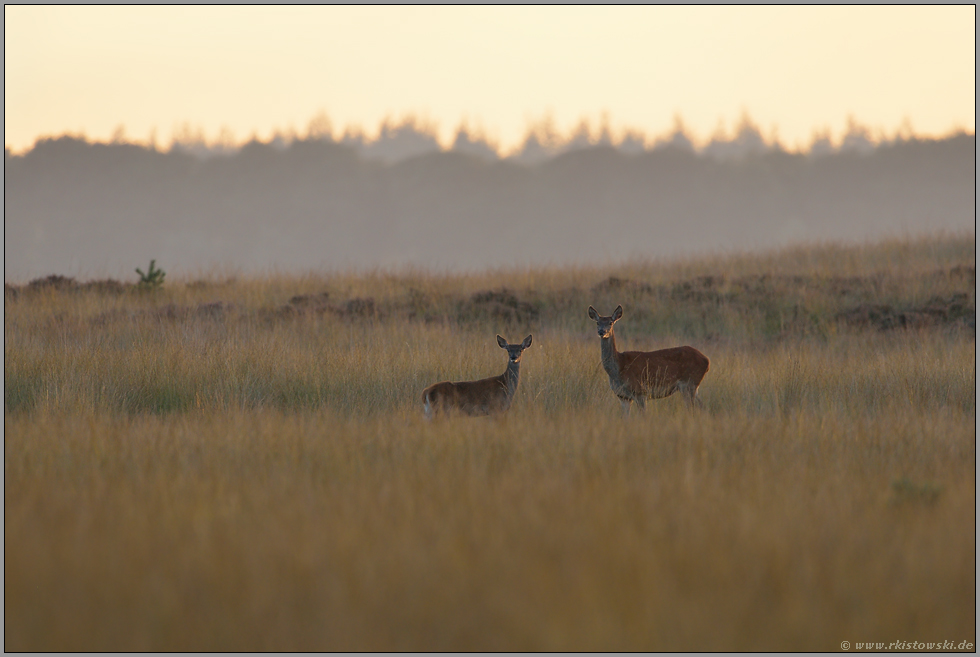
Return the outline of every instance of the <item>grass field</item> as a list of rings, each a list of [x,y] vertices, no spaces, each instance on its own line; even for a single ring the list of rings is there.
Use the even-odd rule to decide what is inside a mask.
[[[841,642],[976,641],[976,461],[975,238],[972,234],[845,247],[829,245],[671,262],[636,262],[602,268],[516,270],[460,275],[415,272],[170,280],[159,290],[53,278],[5,288],[4,338],[5,650],[839,650]],[[692,344],[712,359],[697,414],[676,394],[624,419],[599,362],[599,340],[585,310],[591,305],[607,315],[620,302],[627,312],[616,328],[621,350]],[[503,372],[507,359],[493,338],[498,332],[513,342],[532,332],[514,405],[504,417],[423,420],[419,393],[433,381],[481,378]]]

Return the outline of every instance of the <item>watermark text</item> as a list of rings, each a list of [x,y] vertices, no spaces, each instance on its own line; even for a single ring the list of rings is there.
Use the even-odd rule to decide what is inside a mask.
[[[904,641],[882,642],[854,642],[853,650],[872,650],[876,651],[891,650],[964,650],[971,651],[975,649],[974,643],[967,641],[959,642],[947,640],[943,641]],[[851,650],[852,646],[851,641],[841,641],[841,649],[845,651]]]

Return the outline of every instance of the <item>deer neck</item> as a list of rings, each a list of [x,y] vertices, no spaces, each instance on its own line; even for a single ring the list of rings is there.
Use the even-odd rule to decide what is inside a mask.
[[[618,380],[620,375],[619,358],[619,352],[617,351],[614,333],[611,330],[608,338],[600,338],[601,354],[601,360],[603,367],[609,376]]]
[[[508,397],[513,397],[517,389],[519,381],[519,375],[520,363],[516,362],[508,361],[507,368],[502,376],[502,378],[507,390]]]

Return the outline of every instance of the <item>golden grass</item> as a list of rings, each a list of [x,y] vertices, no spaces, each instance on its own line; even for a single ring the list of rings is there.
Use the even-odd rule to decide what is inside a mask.
[[[880,299],[904,308],[963,293],[964,282],[933,274],[973,263],[973,238],[895,243],[849,249],[835,247],[677,263],[636,263],[617,269],[511,272],[453,277],[409,273],[170,283],[156,295],[37,292],[5,302],[5,650],[836,650],[841,641],[975,640],[976,336],[958,323],[889,331],[849,326],[833,319],[843,308]],[[702,390],[705,412],[692,414],[680,398],[661,399],[625,420],[600,368],[598,340],[584,308],[625,294],[620,347],[647,349],[690,341],[712,359]],[[474,293],[504,286],[539,304],[514,406],[504,417],[423,421],[418,396],[427,383],[497,375],[506,365],[494,333],[516,340],[528,331],[512,319],[502,327],[460,305]],[[325,292],[340,309],[348,298],[373,297],[381,315],[278,314],[292,296]],[[595,286],[611,276],[675,290],[698,276],[726,276],[722,296],[669,296]],[[802,286],[783,281],[766,307],[731,281],[761,274],[805,277]],[[406,319],[404,305],[412,300],[443,317]],[[845,294],[812,281],[856,276]],[[194,313],[198,303],[224,302],[218,316]],[[801,306],[813,321],[797,323]],[[704,313],[699,327],[684,318]]]

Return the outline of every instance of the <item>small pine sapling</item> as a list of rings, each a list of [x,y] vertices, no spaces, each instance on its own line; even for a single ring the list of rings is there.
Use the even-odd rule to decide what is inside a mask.
[[[140,277],[137,287],[141,289],[155,289],[159,287],[163,284],[165,276],[165,270],[155,268],[155,260],[151,259],[147,272],[145,274],[138,266],[135,270]]]

